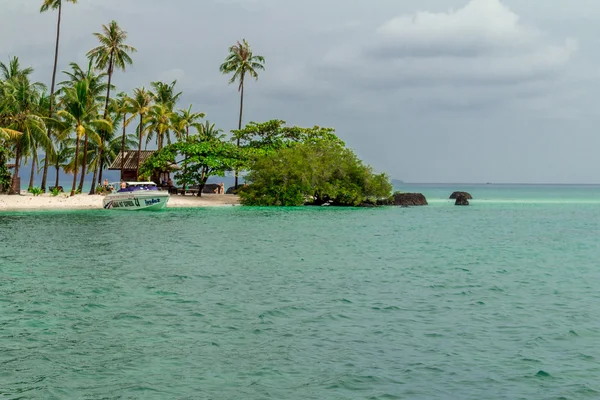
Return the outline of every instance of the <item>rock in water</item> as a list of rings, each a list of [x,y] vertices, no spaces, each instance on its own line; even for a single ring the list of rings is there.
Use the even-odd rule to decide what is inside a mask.
[[[460,206],[468,206],[469,204],[467,197],[461,194],[457,196],[456,197],[455,205]]]
[[[455,191],[457,192],[453,192],[450,196],[449,199],[457,199],[457,196],[461,195],[465,196],[467,200],[473,199],[473,197],[467,192]]]
[[[404,206],[422,206],[429,205],[424,195],[420,193],[394,193],[387,204],[387,205]]]

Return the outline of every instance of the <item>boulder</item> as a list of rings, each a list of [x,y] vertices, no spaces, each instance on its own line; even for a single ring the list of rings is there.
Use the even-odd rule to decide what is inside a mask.
[[[456,196],[456,198],[455,205],[460,206],[468,206],[469,204],[468,198],[465,195],[461,194],[460,194]]]
[[[457,199],[457,196],[461,195],[465,197],[468,201],[469,200],[474,198],[467,192],[455,191],[457,192],[453,192],[450,196],[449,199]]]
[[[378,201],[378,205],[389,205],[405,207],[412,206],[420,206],[429,205],[424,195],[420,193],[395,193],[388,199]]]

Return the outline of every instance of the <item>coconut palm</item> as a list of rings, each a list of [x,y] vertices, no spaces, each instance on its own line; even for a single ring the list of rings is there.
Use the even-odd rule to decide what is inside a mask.
[[[20,165],[23,158],[31,155],[39,146],[47,151],[52,151],[52,144],[46,133],[46,126],[43,119],[39,114],[37,109],[41,97],[40,93],[45,89],[44,85],[38,82],[30,83],[28,76],[32,70],[28,69],[13,68],[18,65],[18,59],[12,59],[8,66],[0,62],[0,67],[3,77],[9,77],[2,83],[2,99],[0,103],[3,125],[0,134],[5,138],[13,141],[15,148],[15,169],[11,186],[11,193],[20,191],[16,184],[19,174]]]
[[[145,127],[147,134],[146,147],[155,133],[156,134],[156,138],[158,150],[162,149],[165,139],[169,145],[171,143],[169,131],[174,128],[173,122],[176,114],[173,112],[166,106],[162,104],[154,104],[150,109],[147,116],[147,121],[148,125]]]
[[[136,170],[136,177],[139,177],[139,168],[140,164],[141,148],[145,131],[144,126],[144,121],[146,116],[150,111],[153,100],[152,94],[146,89],[143,87],[134,89],[133,97],[128,99],[129,106],[128,107],[128,111],[132,114],[129,119],[126,120],[125,124],[128,125],[134,118],[139,117],[139,124],[137,129],[138,133],[138,148]]]
[[[130,54],[138,51],[133,47],[124,43],[128,36],[127,32],[120,28],[117,22],[113,20],[107,25],[103,25],[103,33],[94,33],[101,44],[94,48],[87,53],[88,57],[95,62],[97,68],[102,69],[107,69],[108,81],[108,87],[106,94],[104,113],[104,119],[108,119],[111,84],[113,73],[115,68],[125,71],[126,67],[133,64]],[[100,153],[99,158],[101,160],[99,168],[99,181],[101,181],[104,167],[102,155]],[[94,192],[94,185],[92,185],[92,191],[90,194]],[[98,151],[102,151],[102,146]]]
[[[207,121],[203,124],[200,124],[196,127],[201,140],[205,141],[209,141],[215,139],[221,139],[224,137],[224,133],[222,129],[216,128],[215,124],[209,122],[211,121]]]
[[[170,84],[158,81],[154,82],[150,82],[153,89],[152,95],[155,103],[164,105],[166,107],[170,110],[173,111],[174,108],[182,93],[182,92],[175,93],[175,86],[177,82],[176,80],[170,83]]]
[[[103,98],[103,94],[107,89],[108,85],[104,80],[107,74],[103,73],[98,73],[94,70],[92,62],[90,61],[86,72],[76,63],[71,63],[72,72],[67,71],[63,72],[71,79],[61,83],[61,92],[67,88],[75,88],[81,82],[85,81],[87,94],[86,97],[87,105],[90,109],[94,109],[98,110],[100,102]],[[82,191],[86,173],[86,168],[91,155],[88,151],[89,141],[89,137],[86,130],[84,137],[84,143],[81,160],[82,162],[82,168],[78,190]],[[93,181],[95,181],[97,171],[94,169]],[[92,183],[92,190],[90,194],[94,193],[94,186]],[[100,140],[95,135],[94,140]]]
[[[0,62],[0,71],[2,78],[5,82],[7,81],[19,79],[29,79],[30,76],[34,71],[33,67],[21,68],[19,58],[17,57],[13,57],[9,59],[9,63],[7,64]]]
[[[123,180],[123,174],[125,157],[126,139],[127,116],[130,102],[129,98],[126,93],[121,92],[117,95],[117,99],[114,103],[115,114],[119,117],[123,117],[121,122],[122,128],[121,145],[120,152],[122,156],[121,158],[120,179]]]
[[[71,197],[75,194],[80,153],[80,142],[82,137],[90,137],[97,142],[98,140],[97,129],[103,129],[112,130],[112,124],[105,119],[98,119],[98,110],[99,106],[97,102],[91,100],[95,95],[89,91],[88,80],[81,80],[73,87],[68,87],[64,89],[64,94],[63,101],[64,109],[57,112],[57,116],[61,118],[70,129],[75,132],[75,138],[76,142],[75,151],[75,161],[73,173],[73,183],[71,191]],[[86,154],[84,150],[84,159],[82,164],[85,166],[85,158]]]
[[[62,6],[63,0],[48,0],[44,0],[40,9],[41,13],[51,10],[58,10],[57,28],[54,61],[52,79],[50,93],[49,112],[49,116],[53,117],[53,111],[55,88],[55,83],[57,68],[59,48],[60,34],[62,11]],[[45,162],[42,180],[41,188],[45,191],[46,182],[47,178],[48,164]],[[67,3],[77,4],[77,0],[64,0]],[[52,132],[48,131],[48,136],[50,136]]]
[[[205,117],[205,114],[200,112],[192,112],[192,106],[190,105],[187,109],[183,109],[179,111],[176,115],[174,120],[175,130],[178,140],[188,139],[189,135],[189,131],[190,127],[197,126],[200,120]]]
[[[220,72],[224,74],[233,74],[229,82],[230,84],[238,82],[238,90],[240,93],[240,106],[238,130],[241,130],[242,124],[244,89],[245,77],[247,75],[257,80],[258,78],[258,71],[265,69],[265,61],[264,57],[258,55],[254,55],[248,42],[243,38],[242,42],[239,41],[229,48],[229,54],[226,58],[224,63],[220,67]],[[238,172],[236,169],[235,174],[235,186],[237,189],[238,183]],[[238,147],[240,143],[238,137],[237,143]]]

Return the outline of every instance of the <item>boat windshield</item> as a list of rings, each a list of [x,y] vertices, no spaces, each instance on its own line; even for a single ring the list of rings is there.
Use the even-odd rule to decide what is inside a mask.
[[[144,191],[157,191],[158,189],[156,185],[146,184],[148,185],[131,185],[124,188],[118,190],[119,193],[127,192]]]

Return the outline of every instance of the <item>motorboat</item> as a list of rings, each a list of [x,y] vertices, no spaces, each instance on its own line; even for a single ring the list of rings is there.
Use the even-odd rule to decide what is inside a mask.
[[[109,186],[120,189],[114,190],[103,199],[103,209],[134,211],[137,210],[163,210],[167,205],[170,196],[168,191],[160,191],[154,182],[149,181],[145,182],[128,182],[112,184]]]

